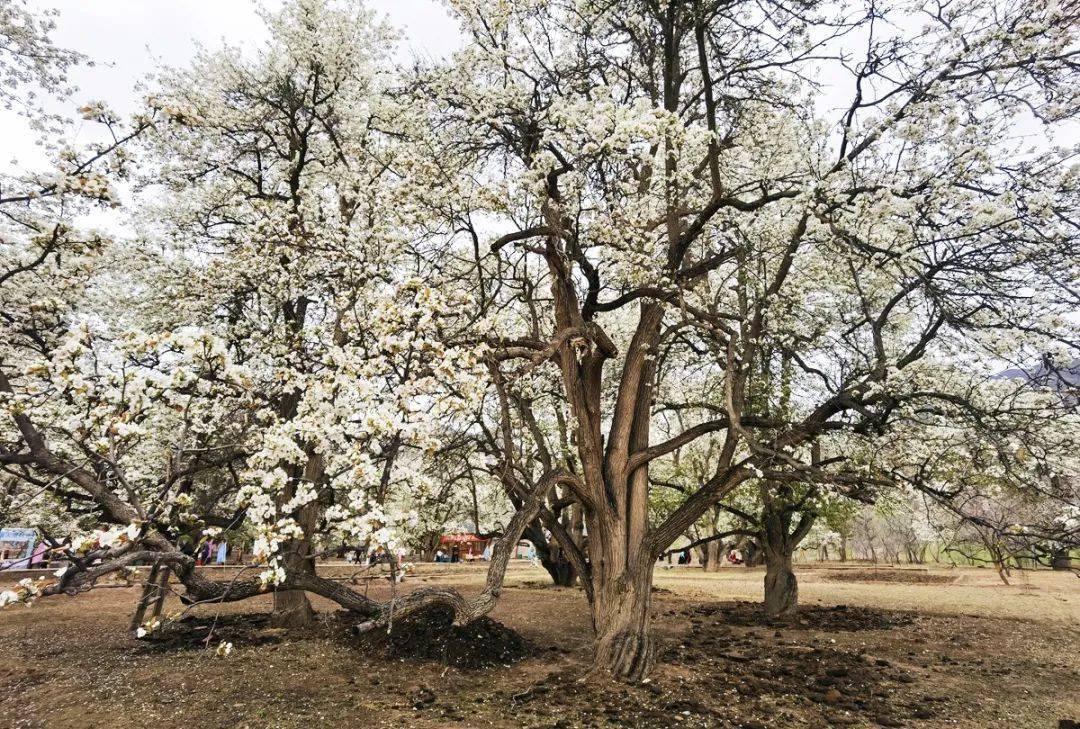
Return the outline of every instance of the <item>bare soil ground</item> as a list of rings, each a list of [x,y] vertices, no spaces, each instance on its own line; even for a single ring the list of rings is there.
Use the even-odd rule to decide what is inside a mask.
[[[587,609],[580,590],[546,587],[543,571],[516,564],[493,620],[454,632],[436,614],[408,633],[359,638],[349,629],[354,621],[319,599],[319,626],[301,635],[266,628],[268,598],[222,607],[200,606],[195,616],[154,642],[135,640],[127,630],[137,588],[100,589],[76,598],[54,598],[0,612],[0,727],[450,727],[870,727],[1055,728],[1060,719],[1080,719],[1080,580],[1070,574],[1043,572],[1020,574],[1008,588],[989,570],[847,567],[832,564],[798,569],[803,609],[796,620],[768,621],[759,612],[762,571],[731,568],[712,574],[689,568],[658,569],[653,611],[661,658],[651,681],[638,687],[585,679],[591,640]],[[436,583],[477,590],[483,579],[482,566],[429,565],[401,589]],[[212,649],[223,639],[235,644],[228,658],[215,657]],[[372,582],[372,595],[386,596],[389,585]]]

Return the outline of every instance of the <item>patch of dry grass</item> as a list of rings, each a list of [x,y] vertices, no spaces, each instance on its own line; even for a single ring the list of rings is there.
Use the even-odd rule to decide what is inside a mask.
[[[214,659],[212,650],[154,648],[132,638],[125,628],[138,593],[135,588],[98,590],[76,598],[56,598],[0,612],[0,726],[15,728],[124,726],[160,729],[200,727],[419,727],[701,727],[818,729],[831,726],[874,727],[879,720],[919,729],[1051,728],[1062,718],[1080,719],[1080,581],[1068,574],[1045,572],[1018,574],[1013,587],[1001,585],[991,570],[933,568],[925,574],[948,577],[928,583],[889,580],[881,571],[859,579],[864,566],[850,566],[838,580],[835,565],[798,569],[805,618],[776,627],[753,616],[756,608],[731,601],[761,599],[762,571],[731,568],[709,575],[698,569],[658,569],[653,615],[662,658],[650,685],[631,687],[577,681],[587,669],[592,644],[588,613],[580,590],[547,587],[544,571],[517,563],[494,615],[537,647],[538,655],[511,666],[472,671],[426,662],[379,659],[354,643],[319,633],[238,639],[231,657]],[[481,588],[483,565],[424,565],[403,589],[431,583],[453,584],[466,591]],[[268,610],[269,597],[221,608],[222,614]],[[371,581],[372,596],[387,597],[387,583]],[[202,607],[202,623],[211,623],[219,608]],[[335,607],[318,599],[315,606],[329,616]]]

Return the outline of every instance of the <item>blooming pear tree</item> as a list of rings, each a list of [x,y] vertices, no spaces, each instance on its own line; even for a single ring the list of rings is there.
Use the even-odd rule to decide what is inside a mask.
[[[148,128],[152,118],[142,115],[124,122],[101,103],[87,103],[77,110],[85,123],[99,131],[97,143],[71,144],[76,122],[51,107],[68,103],[74,92],[66,73],[75,65],[91,63],[82,55],[56,46],[51,39],[55,13],[34,14],[21,3],[5,3],[0,10],[0,98],[12,124],[25,124],[39,150],[28,160],[16,161],[0,177],[0,402],[5,414],[0,449],[4,488],[2,520],[36,524],[49,542],[53,536],[82,531],[96,521],[88,500],[34,471],[28,454],[16,453],[21,436],[9,417],[63,398],[55,396],[72,384],[71,373],[54,389],[47,376],[56,362],[74,352],[76,311],[93,295],[95,281],[109,256],[111,238],[80,223],[84,214],[117,205],[116,186],[131,172],[130,143]],[[60,417],[62,429],[75,423],[70,410]]]
[[[898,518],[925,540],[931,537],[943,543],[947,552],[955,551],[969,558],[981,552],[1007,582],[1008,561],[1022,557],[1037,565],[1054,566],[1055,556],[1075,549],[1080,541],[1074,518],[1080,495],[1080,462],[1075,458],[1080,437],[1080,421],[1073,402],[1052,389],[1031,383],[995,378],[957,401],[962,407],[924,409],[904,417],[890,433],[890,438],[849,443],[853,462],[859,464],[867,492],[880,491],[882,483],[901,487],[892,499],[904,504],[917,503],[923,518],[915,519],[902,508]]]
[[[477,330],[506,369],[527,363],[556,368],[571,421],[576,466],[558,479],[580,502],[587,530],[597,670],[633,680],[647,675],[655,654],[649,628],[649,595],[655,559],[710,508],[750,478],[834,482],[851,478],[811,458],[814,443],[830,432],[885,433],[900,415],[954,401],[989,376],[979,371],[958,391],[935,382],[936,362],[1023,361],[1048,353],[1058,359],[1076,345],[1067,318],[1076,263],[1074,150],[1024,142],[1019,127],[1038,124],[1052,139],[1076,110],[1074,10],[1055,2],[867,5],[856,7],[698,2],[552,2],[516,4],[463,0],[454,4],[469,40],[452,67],[425,73],[420,96],[436,110],[440,164],[461,201],[444,212],[473,263],[487,312]],[[716,472],[660,523],[649,522],[650,464],[711,433],[724,437]],[[711,406],[687,412],[686,429],[659,440],[654,403],[690,369],[711,370],[719,382]],[[762,372],[776,373],[790,361],[795,405],[783,415],[753,396]],[[830,108],[815,77],[823,67],[842,77],[842,111]],[[506,285],[507,270],[528,277],[528,285]]]
[[[179,275],[169,295],[212,324],[237,359],[253,373],[252,388],[263,402],[253,414],[260,424],[245,460],[239,499],[257,533],[255,555],[268,559],[267,581],[284,582],[287,572],[312,572],[317,530],[359,548],[391,547],[395,529],[406,515],[390,511],[391,491],[419,478],[417,454],[439,446],[432,434],[478,386],[471,352],[441,343],[455,303],[453,292],[436,291],[425,279],[425,265],[411,239],[415,233],[408,151],[391,141],[409,114],[388,95],[380,54],[392,42],[391,34],[358,5],[300,2],[265,18],[272,36],[268,48],[251,62],[235,51],[201,55],[190,69],[163,73],[150,104],[170,112],[177,123],[158,126],[152,138],[159,164],[146,172],[148,195],[162,190],[160,208],[150,204],[146,224],[183,252],[209,258],[193,277]],[[312,614],[302,593],[275,592],[281,624],[304,624]]]
[[[21,506],[53,513],[72,566],[55,580],[3,594],[4,603],[79,591],[141,563],[170,567],[192,606],[274,593],[276,623],[295,627],[311,621],[310,591],[365,617],[362,630],[438,602],[468,623],[495,606],[512,548],[529,533],[560,576],[582,583],[595,630],[595,672],[631,681],[646,678],[655,659],[649,603],[655,562],[683,535],[705,523],[758,536],[769,559],[766,586],[772,613],[795,607],[791,553],[831,500],[921,495],[964,519],[990,521],[963,505],[1024,498],[1044,506],[1010,529],[1058,551],[1075,543],[1075,400],[995,373],[1038,360],[1056,368],[1076,357],[1077,150],[1062,145],[1078,110],[1076,7],[1054,2],[871,3],[543,0],[452,0],[466,43],[451,61],[393,70],[387,55],[396,37],[356,0],[295,0],[262,15],[270,40],[256,51],[200,51],[190,68],[162,70],[150,80],[146,108],[128,126],[94,103],[81,113],[104,124],[112,140],[85,153],[57,150],[57,173],[4,181],[0,276],[0,462]],[[479,529],[481,496],[504,495],[514,508],[500,519],[485,588],[470,599],[447,587],[423,587],[383,604],[315,572],[319,554],[386,547],[435,531],[465,487]],[[46,28],[17,12],[0,15],[0,34],[18,36],[7,82],[57,86],[75,57],[51,50]],[[123,242],[77,231],[78,205],[115,203],[109,177],[127,174],[136,141],[139,183],[130,218],[137,235]],[[258,569],[221,582],[195,568],[194,549],[226,528],[253,533]]]
[[[316,592],[377,621],[433,600],[448,602],[466,616],[490,609],[493,587],[471,602],[446,589],[416,593],[390,608],[313,572],[318,551],[346,544],[359,548],[392,547],[409,519],[407,490],[430,485],[424,466],[455,419],[467,412],[484,380],[472,348],[449,344],[460,305],[454,288],[433,286],[413,238],[416,231],[410,149],[393,143],[411,117],[384,89],[378,56],[387,34],[359,4],[309,1],[266,15],[272,42],[254,60],[231,50],[200,56],[190,70],[164,70],[155,81],[146,117],[155,120],[145,136],[137,223],[143,236],[124,252],[142,267],[95,278],[95,294],[72,306],[59,326],[58,344],[44,356],[15,358],[20,369],[0,373],[6,415],[3,462],[43,493],[88,503],[98,526],[87,535],[67,535],[72,567],[41,593],[78,593],[100,578],[147,561],[173,568],[190,604],[238,600],[273,590],[278,623],[299,626],[312,616],[304,591]],[[260,573],[217,583],[195,570],[194,547],[218,530],[243,527],[253,532]],[[511,546],[531,517],[506,525]]]

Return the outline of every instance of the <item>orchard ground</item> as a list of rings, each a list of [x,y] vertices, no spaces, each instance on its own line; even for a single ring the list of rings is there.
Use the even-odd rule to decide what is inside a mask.
[[[434,658],[402,657],[403,646],[357,638],[332,604],[316,599],[320,624],[302,636],[270,629],[259,619],[270,598],[223,606],[205,606],[159,642],[137,641],[127,629],[138,590],[132,587],[103,588],[75,598],[58,597],[0,612],[0,726],[9,727],[615,727],[954,727],[1056,728],[1060,719],[1080,720],[1080,580],[1068,572],[1017,572],[1011,586],[1001,584],[993,570],[824,564],[798,568],[803,610],[796,620],[769,622],[759,612],[763,571],[731,567],[712,575],[693,568],[657,569],[653,625],[660,642],[659,663],[649,683],[633,686],[583,679],[591,653],[589,619],[581,590],[548,587],[546,572],[520,563],[510,570],[504,594],[492,617],[524,637],[528,656],[505,666],[523,647],[511,641],[504,656],[495,645],[487,667],[467,668]],[[470,591],[481,589],[482,565],[425,565],[398,589],[445,583]],[[373,579],[370,593],[388,598],[389,583]],[[216,657],[213,649],[224,639],[234,644],[230,656]],[[486,624],[484,641],[507,640],[493,624]]]

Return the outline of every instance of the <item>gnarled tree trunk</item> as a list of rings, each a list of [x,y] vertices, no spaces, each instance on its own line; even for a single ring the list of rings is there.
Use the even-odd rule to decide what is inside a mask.
[[[655,661],[655,644],[650,632],[651,589],[653,574],[652,559],[598,582],[594,580],[595,589],[592,610],[595,633],[594,670],[628,681],[640,681],[647,676]]]
[[[291,540],[283,547],[284,552],[282,560],[286,573],[300,575],[315,575],[315,569],[312,543],[309,537],[316,529],[319,509],[317,502],[303,506],[296,515],[296,519],[304,534],[302,538]],[[273,608],[270,622],[273,627],[284,628],[301,628],[309,626],[314,622],[314,611],[305,593],[298,590],[282,590],[273,592]],[[317,454],[311,454],[303,471],[303,479],[312,483],[317,483],[322,479],[324,468],[323,458]],[[283,495],[283,502],[287,502],[295,493],[295,486],[290,486]]]
[[[719,420],[698,426],[655,446],[649,441],[658,348],[665,308],[654,300],[640,303],[638,324],[624,354],[615,403],[609,411],[604,405],[603,363],[620,357],[618,348],[598,324],[586,318],[560,248],[563,240],[555,233],[548,236],[545,252],[552,283],[556,329],[551,343],[538,356],[545,358],[557,355],[565,393],[573,416],[579,477],[566,483],[581,504],[587,528],[588,578],[595,635],[594,671],[622,680],[639,681],[647,676],[656,656],[649,626],[654,561],[708,509],[746,477],[740,470],[722,469],[654,530],[649,525],[649,463],[701,435],[724,425]],[[565,221],[556,206],[544,206],[545,221],[554,232],[563,229]],[[672,242],[681,238],[678,215],[672,214],[667,221]],[[736,450],[733,438],[725,451],[728,463]],[[673,253],[673,267],[677,267],[679,256]]]
[[[541,564],[551,577],[554,585],[564,587],[572,587],[577,581],[578,573],[557,541],[546,536],[539,520],[535,520],[526,531],[524,535],[533,545]]]
[[[760,566],[763,562],[763,552],[758,539],[750,538],[746,538],[743,543],[741,549],[744,567],[749,568]]]
[[[541,562],[550,575],[555,586],[564,587],[572,587],[576,584],[578,576],[575,568],[570,562],[564,559],[552,560],[547,563]]]
[[[718,539],[705,543],[703,551],[704,553],[703,566],[705,572],[716,572],[720,571],[723,560],[723,542]]]
[[[421,540],[421,552],[422,560],[426,562],[431,562],[435,561],[440,542],[441,533],[437,531],[433,531],[425,534]]]
[[[273,595],[273,607],[270,620],[271,626],[279,628],[301,628],[311,625],[314,620],[314,611],[305,593],[299,590],[274,590]],[[287,550],[281,560],[286,571],[290,574],[315,575],[313,561],[308,558],[311,543],[306,539],[291,540],[283,549]]]
[[[768,505],[763,511],[761,525],[762,550],[766,566],[764,582],[764,609],[768,616],[783,616],[794,614],[798,607],[798,583],[792,567],[793,553],[813,524],[815,516],[812,512],[803,512],[799,521],[792,530],[791,523],[795,511],[784,503]]]
[[[299,590],[284,590],[273,592],[273,608],[270,622],[273,627],[282,628],[301,628],[311,625],[314,619],[314,611],[305,593]]]
[[[798,586],[797,579],[793,572],[791,554],[767,549],[765,551],[766,571],[764,582],[764,605],[766,614],[770,616],[783,616],[791,614],[797,611],[798,603]]]

